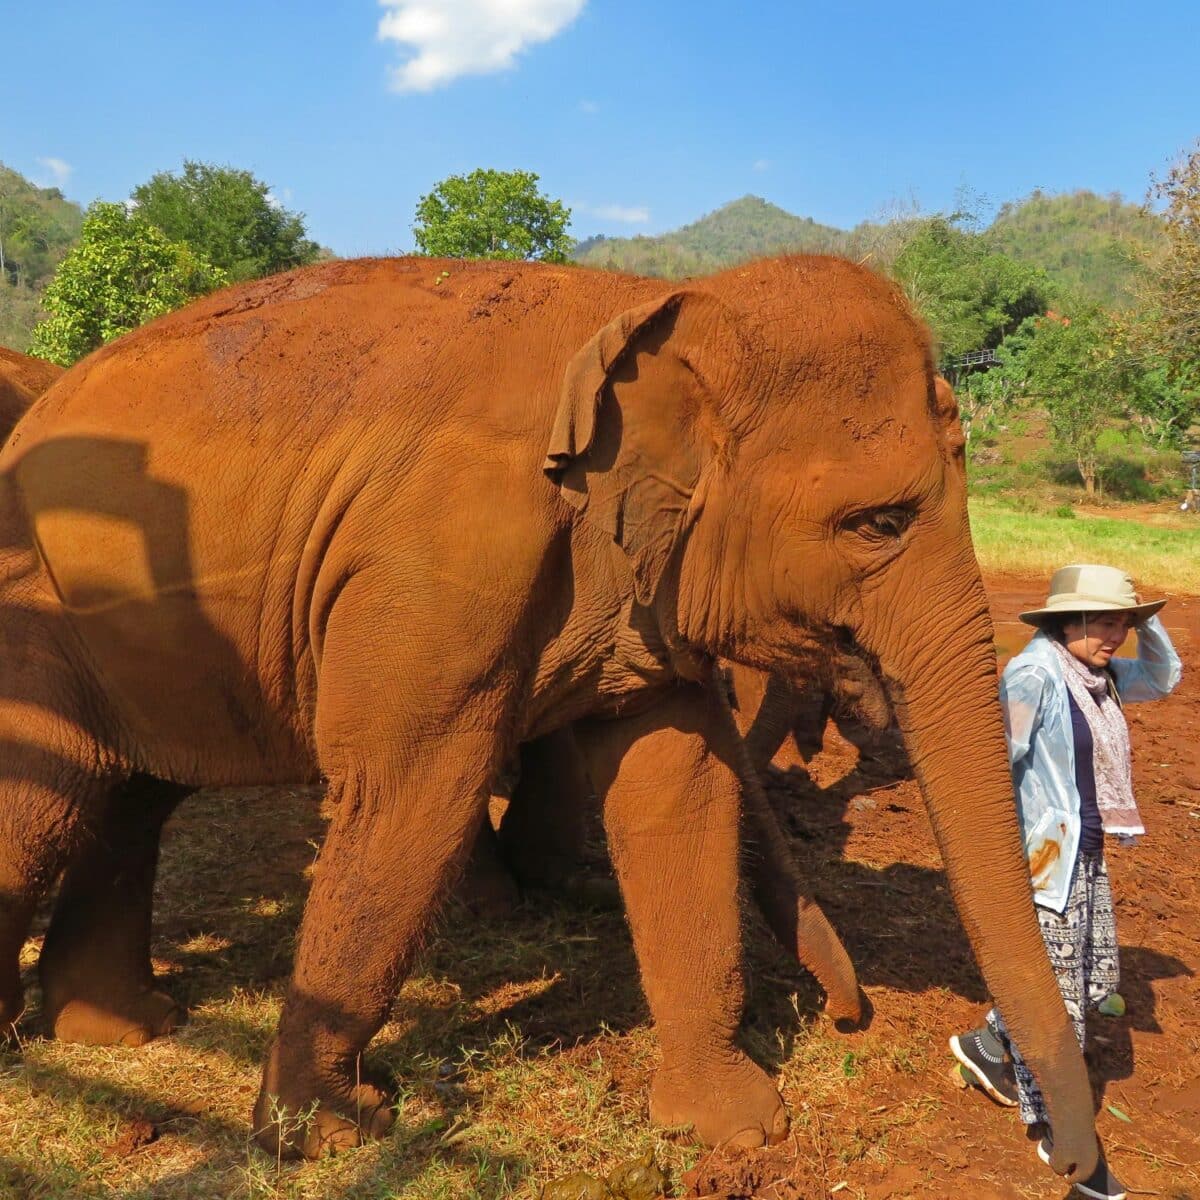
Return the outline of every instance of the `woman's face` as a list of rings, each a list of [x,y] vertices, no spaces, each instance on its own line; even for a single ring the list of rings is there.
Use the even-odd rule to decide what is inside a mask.
[[[1080,661],[1091,668],[1105,668],[1125,640],[1132,625],[1129,615],[1123,611],[1088,613],[1085,619],[1065,623],[1063,627],[1065,647]]]

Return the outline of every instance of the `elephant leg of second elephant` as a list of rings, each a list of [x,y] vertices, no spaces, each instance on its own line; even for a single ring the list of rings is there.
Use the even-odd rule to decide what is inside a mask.
[[[93,827],[84,830],[66,870],[39,962],[44,1016],[59,1040],[84,1043],[138,1045],[172,1030],[183,1018],[182,1010],[172,998],[155,987],[150,951],[153,888],[162,826],[176,806],[192,789],[138,774],[115,790]]]
[[[802,700],[822,705],[821,728],[825,719],[825,693],[815,690],[802,694],[778,676],[765,677],[735,664],[732,670],[739,710],[722,707],[743,787],[745,851],[754,898],[780,945],[815,977],[827,993],[827,1011],[836,1022],[857,1023],[862,1017],[862,997],[852,962],[835,931],[802,880],[794,856],[761,784],[761,776],[795,719]]]
[[[0,781],[0,1041],[11,1036],[24,1007],[19,958],[35,907],[49,889],[76,844],[78,831],[104,804],[114,784],[94,766],[105,761],[105,750],[84,731],[86,704],[78,681],[64,667],[57,640],[39,607],[19,590],[4,597],[5,619],[0,624],[0,742],[5,762]],[[21,578],[8,561],[0,563],[0,578],[8,571]]]
[[[566,889],[579,876],[586,858],[587,807],[592,801],[593,788],[583,757],[571,727],[565,727],[521,746],[519,776],[498,831],[501,853],[522,886],[555,890]]]
[[[814,976],[826,992],[826,1011],[836,1022],[854,1025],[862,1019],[863,1004],[854,966],[837,933],[800,878],[795,859],[756,777],[751,772],[745,785],[746,831],[746,853],[755,901],[780,945]]]
[[[521,898],[518,883],[501,855],[497,837],[489,820],[485,819],[475,840],[471,854],[455,892],[455,897],[478,917],[502,918],[511,914]]]
[[[788,1121],[777,1092],[767,1075],[733,1044],[743,1005],[738,888],[739,795],[729,731],[713,697],[699,687],[682,687],[644,714],[620,720],[583,722],[577,729],[593,779],[602,797],[611,853],[624,896],[646,994],[664,1056],[651,1093],[651,1119],[666,1126],[691,1125],[698,1136],[710,1144],[754,1146],[777,1141],[785,1135]]]

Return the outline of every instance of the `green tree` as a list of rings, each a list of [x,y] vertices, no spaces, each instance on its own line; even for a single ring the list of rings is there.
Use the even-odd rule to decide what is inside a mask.
[[[538,190],[539,177],[533,172],[478,169],[467,175],[454,175],[442,181],[418,201],[413,231],[420,253],[440,257],[518,260],[533,259],[550,262],[565,262],[572,243],[567,231],[571,213],[560,201],[548,198]]]
[[[189,246],[169,241],[160,230],[120,204],[97,202],[88,209],[79,240],[60,264],[41,301],[49,316],[34,329],[30,352],[66,367],[92,350],[152,318],[172,310],[226,282],[225,273],[204,260]]]
[[[929,218],[915,233],[894,261],[893,274],[930,326],[944,358],[955,358],[971,350],[995,348],[1027,318],[1046,309],[1053,291],[1044,270],[993,251],[986,236],[962,227],[964,214]]]
[[[245,170],[186,160],[180,175],[162,171],[134,190],[132,197],[142,218],[162,231],[170,241],[185,244],[235,282],[256,278],[310,263],[321,255],[320,246],[307,238],[302,214],[292,213],[272,200],[269,187]]]
[[[39,188],[18,173],[0,163],[0,281],[37,288],[47,280],[79,232],[83,214],[78,206],[66,200],[58,188]]]
[[[1141,431],[1147,442],[1159,449],[1181,446],[1190,426],[1200,421],[1200,358],[1191,361],[1173,362],[1163,356],[1136,351],[1123,365],[1126,376],[1131,420]]]
[[[1055,443],[1074,458],[1088,496],[1095,496],[1100,460],[1099,439],[1109,421],[1127,410],[1129,377],[1115,348],[1116,331],[1112,320],[1099,309],[1084,310],[1071,318],[1051,316],[1029,318],[1020,333],[1024,344],[1012,365],[1024,385],[1025,395],[1044,406]]]

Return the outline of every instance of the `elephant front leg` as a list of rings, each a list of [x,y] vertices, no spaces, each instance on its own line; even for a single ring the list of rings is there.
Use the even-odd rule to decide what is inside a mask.
[[[256,1140],[272,1156],[315,1158],[385,1134],[394,1122],[390,1081],[364,1066],[362,1054],[387,1017],[397,991],[438,903],[460,872],[481,819],[493,754],[493,735],[467,731],[456,734],[448,718],[449,733],[409,751],[402,762],[373,758],[382,746],[395,745],[402,738],[363,736],[363,754],[355,764],[330,773],[330,788],[338,806],[319,857],[298,940],[295,967],[253,1115]]]
[[[640,717],[584,723],[578,730],[598,792],[602,796],[611,852],[626,904],[644,987],[662,1050],[662,1065],[652,1086],[651,1119],[664,1126],[690,1126],[705,1143],[752,1147],[781,1140],[787,1129],[786,1113],[771,1079],[733,1043],[743,1006],[738,888],[739,791],[729,735],[715,699],[701,689],[688,686]]]

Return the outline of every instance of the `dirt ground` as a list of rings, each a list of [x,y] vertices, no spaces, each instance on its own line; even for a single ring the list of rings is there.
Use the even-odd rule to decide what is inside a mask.
[[[819,755],[774,774],[768,787],[820,900],[845,939],[874,1010],[869,1027],[844,1036],[820,1016],[818,990],[749,920],[746,1046],[778,1078],[793,1121],[791,1136],[776,1149],[739,1155],[703,1151],[647,1131],[644,1098],[656,1055],[621,914],[583,912],[536,897],[504,921],[482,922],[451,906],[373,1051],[402,1081],[400,1120],[392,1138],[327,1163],[280,1170],[248,1145],[248,1117],[284,985],[305,883],[322,832],[317,799],[303,792],[208,793],[185,805],[168,830],[159,888],[155,965],[193,1016],[179,1034],[138,1051],[66,1047],[37,1038],[36,992],[23,1056],[0,1060],[0,1196],[34,1200],[100,1196],[152,1200],[234,1196],[342,1200],[534,1197],[547,1178],[583,1168],[600,1173],[649,1144],[671,1173],[675,1195],[724,1200],[900,1200],[904,1197],[1037,1198],[1068,1193],[1039,1163],[1014,1114],[952,1084],[946,1037],[977,1024],[987,999],[948,893],[924,808],[897,741],[888,735],[872,743],[830,724]],[[1131,708],[1137,792],[1148,835],[1136,849],[1110,849],[1128,1016],[1095,1023],[1088,1055],[1109,1159],[1135,1195],[1200,1199],[1200,600],[1176,596],[1163,615],[1186,665],[1182,689],[1165,702]],[[1044,581],[992,578],[989,587],[1002,657],[1018,649],[1029,632],[1014,615],[1044,594]],[[23,959],[32,968],[40,939],[34,937]]]

